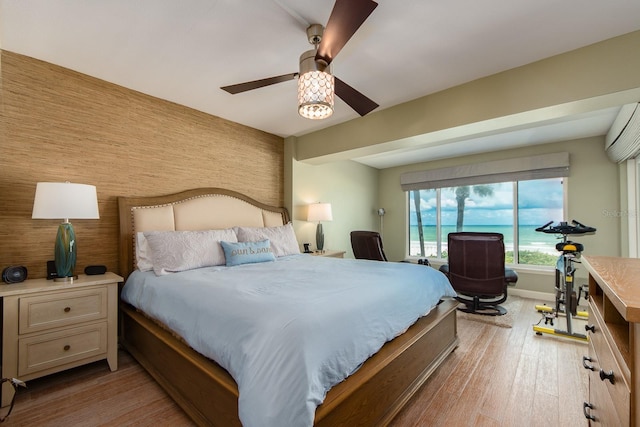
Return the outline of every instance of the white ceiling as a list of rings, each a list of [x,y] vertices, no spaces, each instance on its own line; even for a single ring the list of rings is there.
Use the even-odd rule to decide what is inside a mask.
[[[298,55],[311,48],[306,39],[305,29],[308,23],[327,23],[334,1],[325,0],[0,0],[0,48],[60,65],[132,89],[282,136],[301,135],[359,117],[339,99],[332,118],[316,122],[299,117],[296,110],[296,81],[291,81],[232,96],[221,90],[221,86],[298,71]],[[378,7],[332,63],[334,74],[381,105],[378,111],[446,88],[640,29],[640,0],[415,0],[411,1],[379,0]],[[570,129],[584,131],[587,122],[591,133],[603,135],[615,115],[615,110],[609,109],[569,119],[569,126],[558,123],[544,124],[503,136],[504,130],[482,135],[471,144],[461,144],[462,137],[429,143],[430,154],[408,153],[407,149],[356,159],[377,168],[461,154],[473,146],[483,150],[510,147],[515,139],[521,144],[546,142],[560,131],[563,139],[571,139]]]

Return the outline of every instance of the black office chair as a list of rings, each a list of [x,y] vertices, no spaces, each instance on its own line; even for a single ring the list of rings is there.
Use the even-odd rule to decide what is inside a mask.
[[[355,259],[364,259],[382,261],[387,261],[387,258],[384,252],[380,233],[372,231],[353,231],[350,233],[351,239],[351,244]]]
[[[440,266],[440,270],[447,276],[458,295],[456,299],[465,304],[465,307],[458,307],[459,310],[472,313],[490,315],[506,315],[506,310],[498,304],[507,300],[507,288],[509,284],[515,284],[518,279],[517,273],[510,269],[505,268],[505,252],[503,235],[499,233],[456,232],[448,234],[448,264]]]

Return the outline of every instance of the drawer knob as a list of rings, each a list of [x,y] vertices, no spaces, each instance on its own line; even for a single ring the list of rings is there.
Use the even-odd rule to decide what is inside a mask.
[[[71,347],[69,346],[71,345],[66,344],[68,345],[66,345],[63,347],[64,351],[69,351]]]
[[[593,360],[588,356],[583,356],[582,359],[582,363],[584,368],[593,371],[596,369],[592,366],[594,365],[589,365],[585,362],[590,362]]]
[[[71,308],[69,307],[65,307],[64,310],[65,313],[67,313],[71,311]]]
[[[589,331],[593,333],[595,332],[595,325],[587,325],[589,324],[585,325],[585,329],[588,333]]]
[[[600,378],[602,381],[609,380],[611,384],[614,384],[614,374],[612,370],[608,372],[606,372],[602,369],[600,369],[599,374]]]
[[[591,415],[587,410],[593,409],[593,405],[587,402],[583,402],[583,413],[585,417],[586,418],[590,420],[595,421],[596,420],[595,416]]]

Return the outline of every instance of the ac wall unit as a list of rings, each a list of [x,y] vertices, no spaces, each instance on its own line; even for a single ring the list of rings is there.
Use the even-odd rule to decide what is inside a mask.
[[[610,159],[615,162],[620,163],[628,159],[634,158],[640,154],[640,104],[637,103],[623,105],[606,136],[605,141],[605,150]]]

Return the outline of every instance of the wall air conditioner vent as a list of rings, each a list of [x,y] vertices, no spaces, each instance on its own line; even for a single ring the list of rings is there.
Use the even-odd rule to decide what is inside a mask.
[[[634,158],[640,154],[640,103],[628,104],[623,106],[607,134],[605,140],[605,150],[610,159],[615,162],[620,163],[628,159]]]

